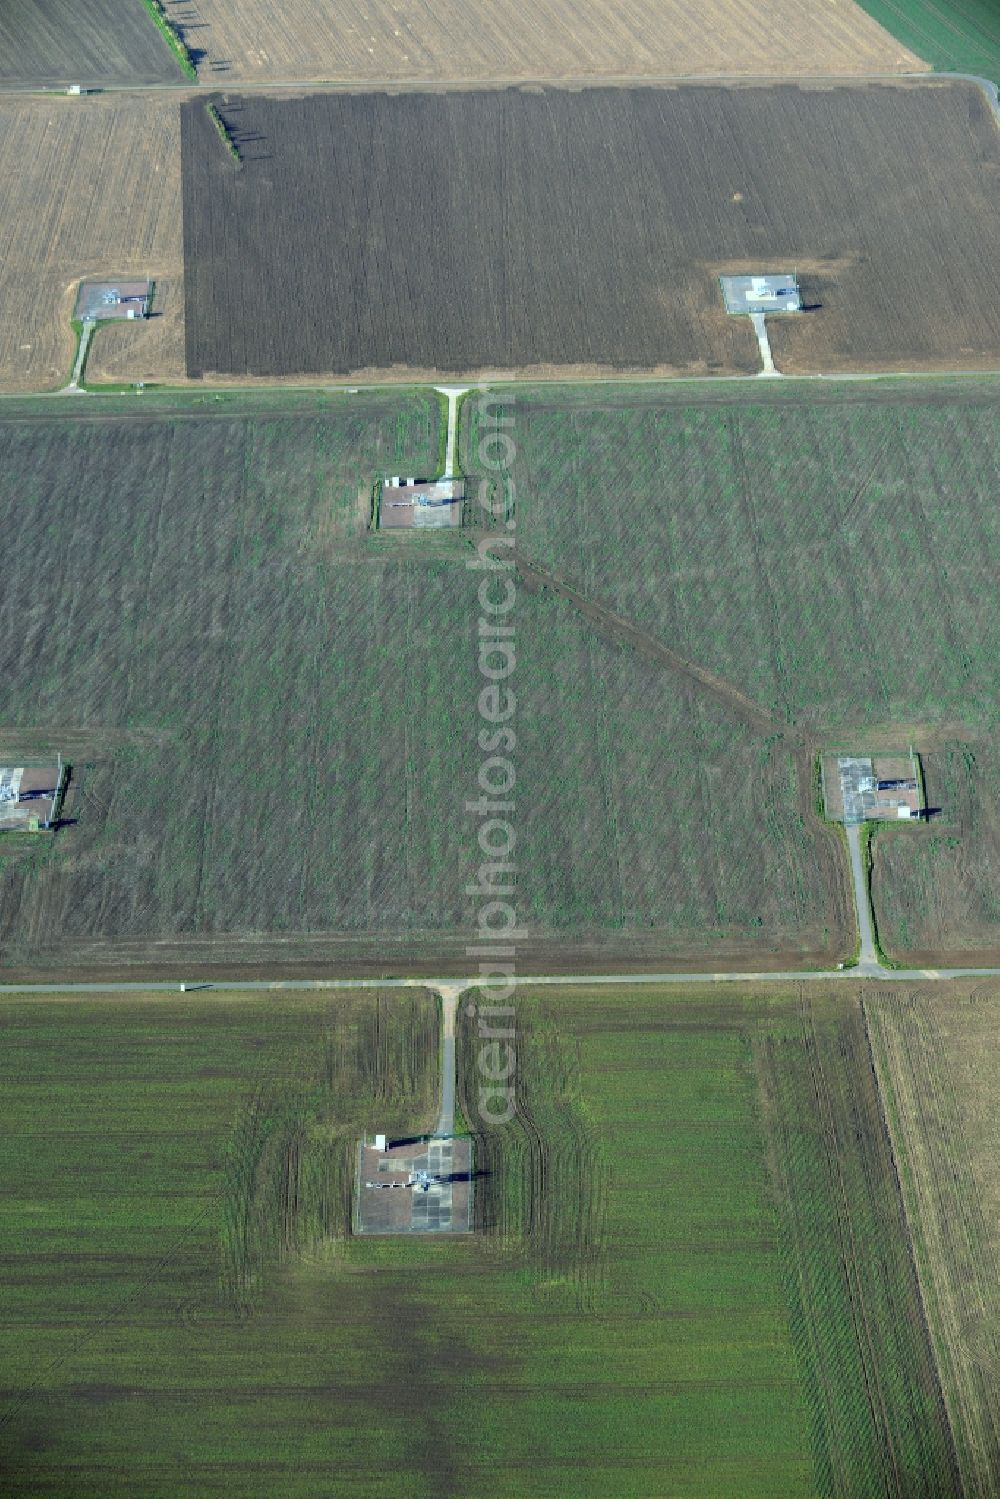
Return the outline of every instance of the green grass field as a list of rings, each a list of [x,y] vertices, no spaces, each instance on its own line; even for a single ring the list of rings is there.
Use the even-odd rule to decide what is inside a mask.
[[[880,938],[888,951],[897,958],[915,953],[920,960],[953,954],[953,967],[985,954],[991,967],[1000,962],[1000,897],[994,872],[1000,819],[1000,754],[994,741],[986,736],[972,743],[948,740],[924,759],[930,805],[941,807],[941,813],[916,840],[907,840],[897,831],[880,830],[873,844],[873,895],[879,915]]]
[[[426,392],[349,396],[150,397],[147,406],[95,398],[84,420],[51,416],[51,406],[11,403],[0,415],[0,510],[11,545],[0,607],[5,702],[0,751],[8,759],[60,750],[75,768],[68,825],[54,838],[0,850],[0,959],[8,965],[143,962],[154,949],[160,962],[326,962],[361,951],[394,969],[443,941],[458,950],[476,909],[465,891],[479,861],[466,804],[479,770],[476,573],[469,570],[470,535],[386,538],[365,532],[369,484],[378,473],[434,467],[439,441],[439,404]],[[642,942],[646,965],[744,964],[765,954],[785,967],[834,964],[852,947],[842,849],[815,817],[814,752],[880,734],[891,743],[977,754],[1000,717],[1000,667],[993,602],[1000,538],[989,477],[1000,457],[1000,420],[989,382],[693,391],[690,387],[527,388],[515,398],[514,512],[521,575],[517,612],[519,911],[557,966],[564,938],[585,931],[611,951],[622,933]],[[928,935],[918,890],[932,884],[953,949],[996,948],[996,920],[971,882],[948,877],[948,845],[896,839],[893,858],[914,866],[885,925],[893,951]],[[463,463],[478,493],[477,416],[466,403]],[[989,808],[993,776],[984,750],[970,788],[977,808]],[[986,868],[1000,834],[984,812],[976,835]]]
[[[940,71],[972,73],[996,81],[1000,76],[1000,14],[993,0],[859,0],[861,7],[908,48]]]
[[[687,657],[721,674],[782,721],[809,726],[922,721],[954,716],[995,723],[1000,715],[1000,665],[987,583],[1000,561],[1000,537],[990,476],[1000,448],[1000,418],[989,386],[906,387],[891,381],[856,395],[791,385],[787,393],[714,396],[686,404],[680,391],[535,391],[516,397],[515,413],[518,544],[531,560],[566,577]],[[466,463],[474,465],[475,429]]]
[[[406,1130],[425,1121],[436,1052],[428,1043],[426,1000],[391,997],[373,1029],[374,995],[171,998],[4,1002],[2,1285],[0,1289],[0,1471],[12,1495],[172,1495],[488,1495],[841,1496],[953,1494],[953,1459],[913,1288],[894,1175],[851,1000],[802,1002],[793,991],[768,996],[578,991],[518,998],[519,1124],[482,1143],[484,1234],[458,1242],[344,1240],[342,1215],[266,1254],[253,1301],[233,1300],[226,1274],[232,1155],[253,1099],[302,1100],[304,1081],[334,1077],[311,1138],[347,1142],[361,1125]],[[257,1192],[279,1239],[289,1194]],[[475,1071],[464,1073],[465,1112],[475,1121]],[[335,1167],[327,1164],[327,1199],[342,1200]],[[274,1162],[258,1153],[258,1182]]]
[[[518,395],[512,408],[517,449],[510,476],[516,499],[517,544],[532,565],[635,624],[655,641],[740,689],[776,721],[772,745],[781,726],[813,747],[915,744],[926,756],[931,804],[941,809],[928,837],[893,836],[877,844],[876,895],[888,948],[895,953],[993,953],[1000,944],[1000,917],[989,875],[998,855],[997,770],[990,742],[1000,718],[1000,658],[993,579],[1000,567],[1000,538],[991,475],[1000,456],[1000,422],[990,385],[946,383],[918,388],[890,380],[856,393],[790,385],[768,395],[713,393],[694,403],[682,391],[538,390]],[[759,803],[761,826],[783,836],[780,808],[768,797]],[[467,432],[466,467],[474,473],[478,427]]]
[[[337,1376],[345,1389],[362,1374],[362,1352],[335,1344],[345,1285],[327,1315],[314,1318],[275,1297],[279,1263],[290,1254],[321,1256],[342,1241],[354,1139],[374,1115],[396,1132],[428,1124],[436,1111],[437,1008],[424,994],[393,1003],[390,1022],[371,993],[342,998],[153,998],[7,1004],[3,1007],[4,1217],[0,1237],[4,1274],[0,1302],[0,1357],[5,1371],[0,1428],[0,1471],[4,1493],[59,1495],[221,1493],[235,1471],[243,1493],[321,1493],[329,1489],[310,1475],[309,1441],[346,1459],[359,1434],[354,1405],[341,1408],[335,1389],[309,1399],[300,1386]],[[258,1284],[234,1284],[232,1230],[242,1220]],[[292,1116],[310,1139],[324,1181],[310,1181],[306,1148],[292,1154],[279,1124]],[[291,1181],[300,1205],[300,1222],[288,1221]],[[304,1108],[305,1094],[325,1091],[322,1107]],[[265,1123],[255,1135],[246,1126],[253,1112]],[[381,1428],[402,1435],[390,1413]],[[246,1311],[270,1296],[256,1319]],[[266,1460],[270,1477],[253,1469]]]
[[[202,957],[298,956],[297,933],[389,936],[466,929],[477,907],[464,893],[479,861],[466,804],[479,770],[476,573],[468,569],[469,541],[366,536],[358,494],[378,472],[427,467],[437,454],[437,404],[427,395],[264,401],[158,404],[105,421],[8,417],[0,422],[0,510],[15,537],[3,592],[5,708],[0,747],[6,755],[59,749],[74,765],[73,825],[4,866],[0,895],[4,961],[120,962],[148,956],[150,939],[198,939]],[[762,942],[796,961],[818,961],[842,947],[839,852],[801,822],[801,789],[784,746],[678,682],[674,674],[589,628],[557,598],[523,588],[518,602],[518,781],[523,918],[537,930],[657,931],[680,954],[741,956]]]

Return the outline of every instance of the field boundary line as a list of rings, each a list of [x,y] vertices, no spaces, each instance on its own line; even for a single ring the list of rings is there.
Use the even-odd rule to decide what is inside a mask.
[[[148,396],[168,397],[251,396],[311,394],[349,395],[433,389],[438,376],[396,375],[389,366],[382,377],[362,381],[352,375],[321,377],[276,376],[273,383],[261,377],[240,381],[217,378],[207,385],[193,377],[180,384],[145,382]],[[580,374],[571,372],[542,375],[531,370],[512,373],[502,380],[490,380],[488,370],[473,369],[458,377],[466,383],[492,391],[529,391],[533,388],[607,386],[658,386],[668,389],[692,386],[711,388],[736,384],[754,387],[753,396],[761,395],[761,372],[706,375],[662,372],[640,368],[619,373]],[[782,389],[776,393],[778,401],[789,399],[792,384],[834,386],[839,383],[881,385],[891,382],[942,382],[995,381],[1000,379],[1000,353],[996,365],[977,369],[836,370],[799,374],[779,372]],[[0,401],[51,400],[69,394],[64,386],[44,389],[0,391]],[[106,381],[87,385],[88,394],[116,397],[136,386],[136,381]],[[766,383],[775,385],[779,382],[771,376]]]

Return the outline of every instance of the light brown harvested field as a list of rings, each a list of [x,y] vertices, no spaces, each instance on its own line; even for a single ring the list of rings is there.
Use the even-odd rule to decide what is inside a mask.
[[[875,995],[864,1005],[875,1064],[893,1143],[924,1302],[967,1494],[983,1495],[1000,1493],[1000,1144],[1000,1118],[995,1060],[1000,1023],[1000,982],[993,981],[970,990],[968,985],[939,985],[916,992],[902,987]]]
[[[0,101],[0,307],[0,390],[24,390],[59,387],[67,381],[75,342],[70,324],[79,279],[106,275],[147,276],[170,287],[157,309],[164,314],[118,338],[104,328],[97,334],[95,368],[125,374],[123,350],[133,348],[139,377],[169,377],[179,370],[178,353],[183,347],[183,322],[179,104],[156,97],[130,99],[108,96],[84,99],[28,98]]]
[[[922,70],[927,66],[880,27],[851,0],[772,0],[764,7],[755,0],[648,0],[517,0],[438,0],[369,0],[360,6],[347,0],[193,0],[173,12],[197,56],[202,77],[228,81],[259,80],[387,81],[394,79],[494,81],[525,78],[713,76],[862,74]]]

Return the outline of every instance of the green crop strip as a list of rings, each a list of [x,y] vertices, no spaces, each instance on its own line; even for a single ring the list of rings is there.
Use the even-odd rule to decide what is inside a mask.
[[[464,475],[466,471],[463,459],[463,414],[472,392],[466,391],[457,398],[455,448],[455,472],[457,476]]]
[[[1000,78],[1000,13],[994,0],[860,0],[861,7],[905,46],[939,71],[972,73],[995,81]]]
[[[234,137],[216,105],[212,102],[205,106],[219,136],[231,157],[238,165],[242,165],[242,159]]]
[[[892,958],[885,950],[882,943],[879,926],[878,915],[872,895],[872,884],[875,853],[875,842],[879,827],[877,822],[869,821],[862,824],[860,834],[860,850],[865,880],[865,886],[876,954],[881,964],[888,969],[897,968],[902,965]]]
[[[76,367],[76,362],[79,356],[81,341],[84,335],[84,324],[82,320],[75,318],[70,321],[76,339],[67,379],[71,380]],[[78,378],[78,383],[82,386],[87,360],[89,359],[90,347],[88,346],[87,354],[81,367]],[[93,341],[93,333],[90,337],[91,346]]]

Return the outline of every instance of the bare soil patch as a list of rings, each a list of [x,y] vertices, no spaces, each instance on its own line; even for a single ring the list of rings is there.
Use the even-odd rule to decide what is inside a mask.
[[[428,8],[414,0],[375,0],[361,8],[341,0],[194,0],[172,8],[204,77],[263,80],[504,80],[526,78],[744,74],[848,74],[922,70],[926,65],[849,0],[828,0],[820,9],[806,0],[772,0],[763,8],[749,0],[705,0],[694,8],[680,0],[543,0],[528,7],[511,0],[467,4],[452,0]]]
[[[151,278],[164,286],[150,321],[96,334],[92,370],[124,377],[133,357],[141,379],[175,376],[183,326],[180,164],[178,104],[167,98],[102,97],[90,99],[38,98],[0,101],[0,303],[5,311],[0,326],[0,389],[17,391],[60,386],[68,380],[74,345],[71,323],[79,279],[110,274]]]
[[[406,377],[418,368],[450,372],[551,368],[710,374],[757,372],[759,356],[748,320],[725,316],[717,276],[721,268],[800,266],[805,314],[770,319],[776,362],[784,370],[993,367],[1000,351],[1000,307],[989,267],[1000,230],[1000,137],[982,94],[973,84],[836,87],[515,90],[438,95],[313,95],[302,99],[223,98],[218,105],[242,156],[234,162],[200,99],[182,110],[188,373],[246,376],[347,375],[374,368]]]

